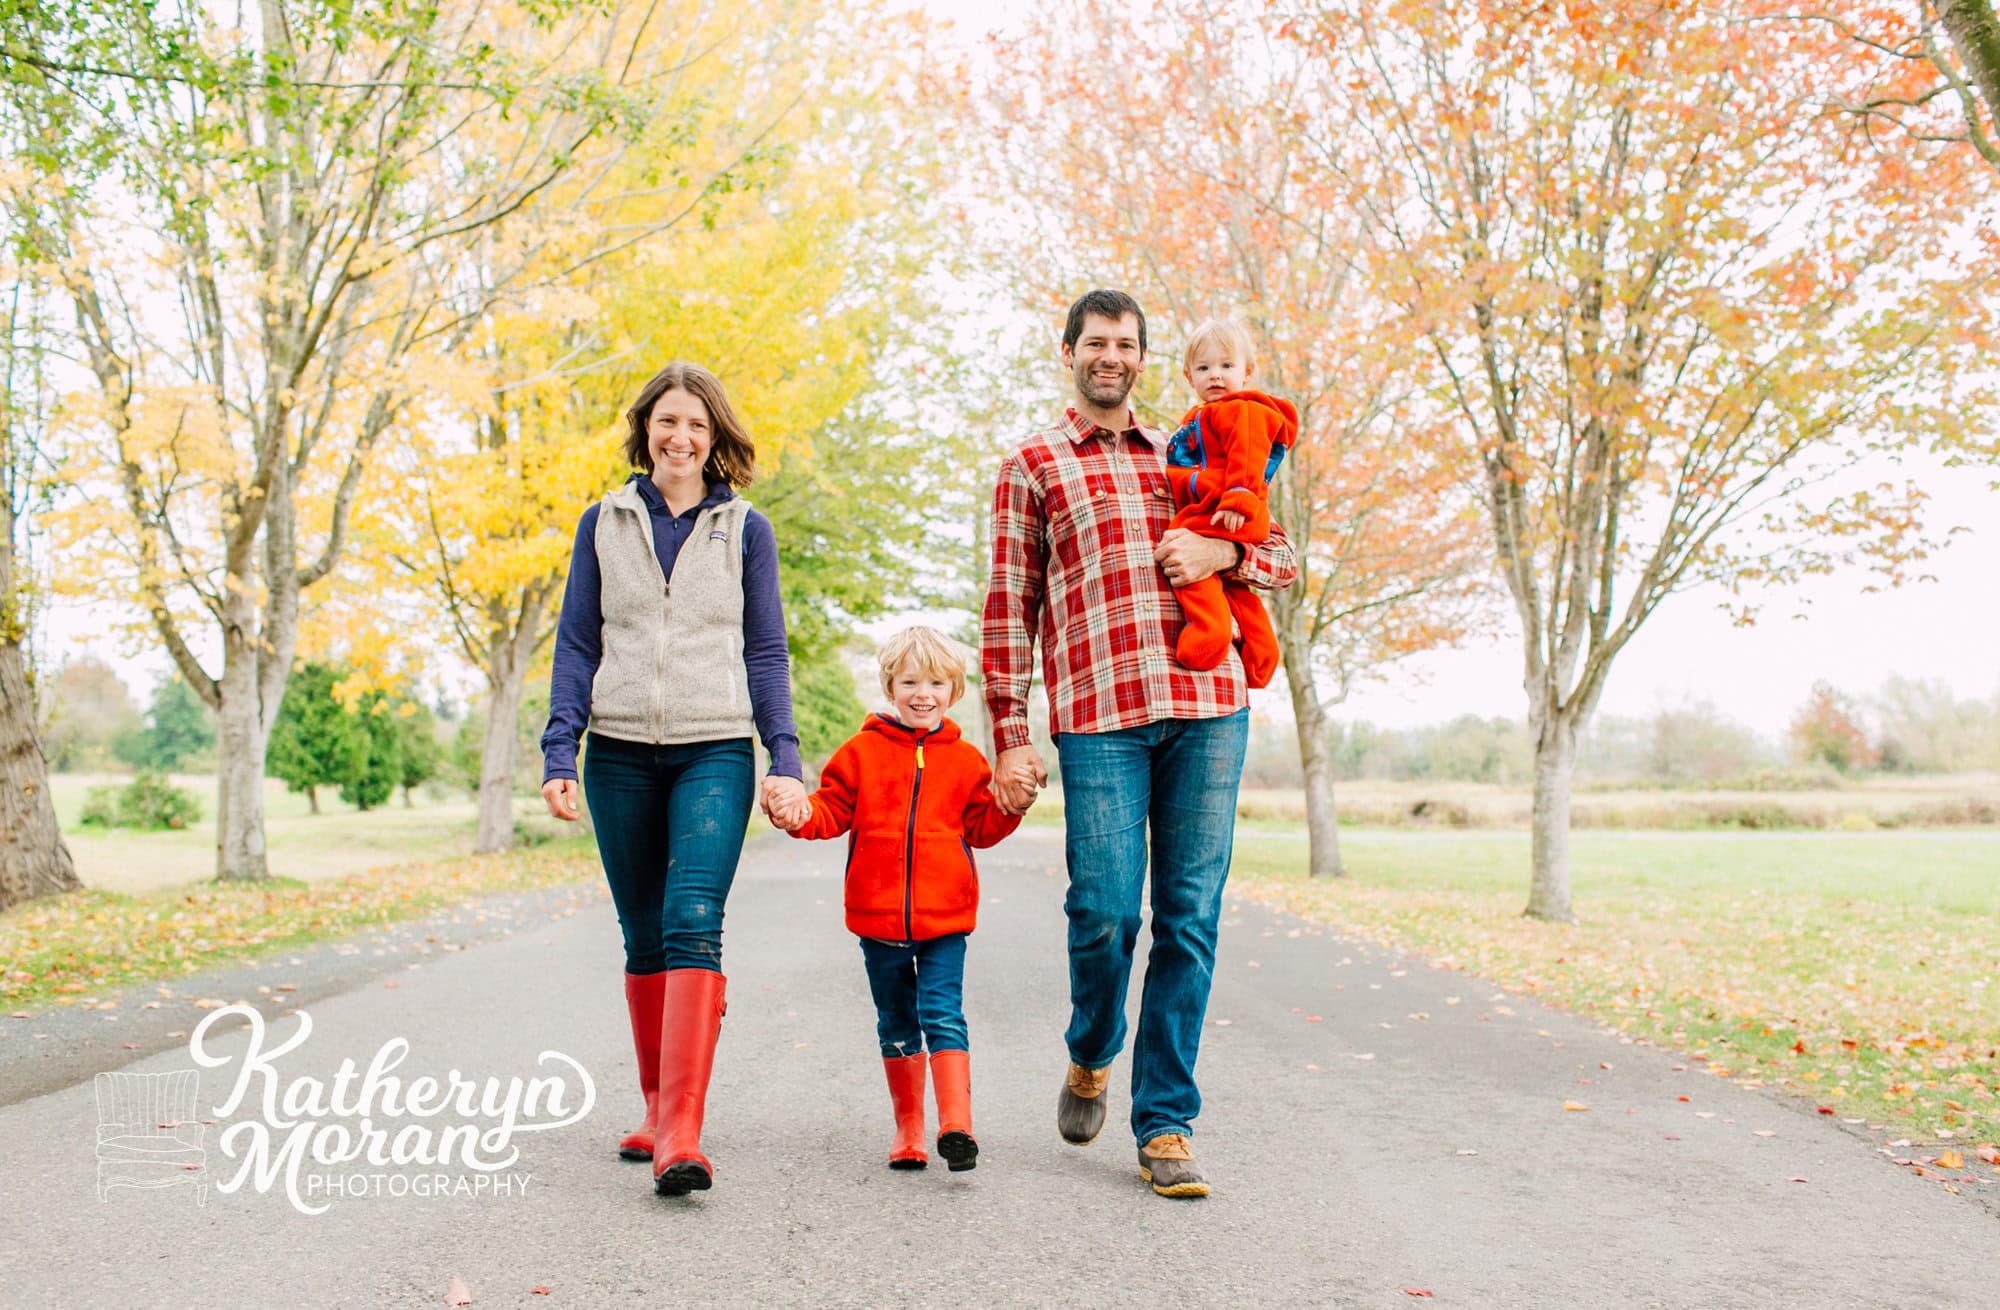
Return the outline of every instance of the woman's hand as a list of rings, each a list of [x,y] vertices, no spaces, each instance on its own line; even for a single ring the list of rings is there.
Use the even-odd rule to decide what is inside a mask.
[[[580,817],[577,801],[578,787],[576,780],[559,778],[545,782],[541,790],[550,813],[556,819],[573,822],[578,821]]]
[[[770,775],[764,779],[760,793],[760,806],[774,825],[788,832],[795,831],[805,823],[810,816],[810,806],[802,781],[782,775]]]

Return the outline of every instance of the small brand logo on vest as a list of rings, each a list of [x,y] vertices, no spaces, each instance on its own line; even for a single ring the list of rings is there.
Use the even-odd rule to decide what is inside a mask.
[[[411,1051],[407,1038],[386,1040],[361,1070],[352,1058],[341,1058],[330,1082],[310,1075],[282,1075],[275,1062],[303,1046],[313,1027],[309,1013],[299,1010],[297,1031],[267,1049],[264,1017],[248,1005],[236,1004],[210,1012],[189,1036],[189,1054],[206,1069],[235,1066],[231,1090],[214,1112],[221,1119],[248,1112],[223,1130],[217,1145],[236,1171],[214,1185],[224,1195],[248,1187],[266,1194],[281,1182],[292,1206],[302,1214],[323,1214],[336,1199],[409,1196],[478,1199],[525,1194],[533,1174],[516,1170],[521,1153],[513,1135],[566,1127],[586,1118],[595,1104],[594,1080],[575,1059],[556,1051],[541,1051],[537,1064],[563,1066],[543,1076],[474,1079],[451,1067],[442,1078],[425,1075],[406,1080],[393,1074]],[[248,1049],[235,1055],[218,1049],[228,1034],[210,1032],[226,1017],[243,1021],[249,1035]]]

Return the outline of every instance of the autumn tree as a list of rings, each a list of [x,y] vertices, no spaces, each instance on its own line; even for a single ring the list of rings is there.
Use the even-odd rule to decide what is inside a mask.
[[[1474,615],[1478,534],[1463,473],[1446,454],[1438,424],[1414,405],[1404,339],[1358,277],[1358,214],[1343,201],[1338,161],[1312,133],[1324,103],[1314,56],[1277,36],[1260,3],[1166,0],[1135,6],[1110,0],[1039,5],[1023,33],[993,44],[987,79],[965,96],[986,151],[973,157],[976,196],[1002,182],[1008,204],[989,219],[1006,292],[1047,322],[1089,286],[1120,286],[1146,305],[1156,364],[1135,399],[1146,421],[1172,429],[1193,400],[1179,373],[1179,341],[1204,317],[1232,316],[1250,328],[1259,348],[1252,385],[1289,398],[1299,408],[1301,437],[1272,488],[1273,515],[1297,545],[1301,572],[1293,588],[1266,596],[1283,654],[1306,797],[1313,875],[1341,874],[1330,708],[1401,656],[1454,641]]]
[[[118,742],[142,731],[142,719],[128,689],[109,664],[86,654],[65,661],[52,676],[45,673],[38,688],[39,735],[50,767],[61,773],[104,768],[112,759]]]
[[[1798,759],[1806,763],[1823,763],[1843,773],[1861,772],[1874,767],[1880,758],[1861,721],[1858,706],[1831,684],[1822,680],[1814,683],[1807,700],[1788,724],[1787,736]]]
[[[1539,7],[1281,4],[1286,30],[1322,64],[1326,110],[1311,129],[1320,152],[1339,160],[1365,224],[1371,285],[1422,343],[1409,362],[1455,427],[1483,494],[1490,548],[1520,623],[1523,679],[1536,746],[1531,917],[1571,917],[1568,817],[1577,732],[1596,707],[1615,659],[1671,595],[1702,583],[1720,588],[1746,620],[1755,614],[1755,587],[1781,587],[1840,565],[1867,564],[1893,583],[1925,550],[1919,490],[1881,476],[1899,451],[1966,442],[1992,413],[1989,393],[1966,376],[1990,322],[1979,291],[1992,272],[1968,219],[1987,190],[1940,145],[1877,146],[1861,121],[1826,104],[1818,92],[1847,78],[1853,58],[1682,0],[1600,1]]]
[[[73,311],[75,348],[94,383],[94,412],[78,420],[79,451],[96,455],[68,528],[90,563],[77,578],[103,598],[137,599],[181,675],[219,715],[218,876],[266,877],[262,791],[267,739],[294,659],[302,597],[340,565],[363,475],[379,440],[428,383],[416,360],[447,354],[477,326],[528,261],[469,279],[464,261],[599,143],[635,126],[644,112],[621,87],[641,21],[621,25],[598,10],[402,0],[358,6],[315,0],[262,0],[248,7],[163,8],[134,0],[14,10],[0,57],[0,86],[21,125],[35,220],[30,247]],[[205,667],[200,650],[218,652],[220,673]]]
[[[526,216],[555,233],[537,257],[547,276],[534,290],[489,316],[459,362],[463,383],[447,404],[434,405],[383,469],[387,483],[376,521],[387,559],[425,592],[450,644],[485,674],[488,700],[480,768],[477,850],[503,850],[511,841],[518,719],[527,678],[545,670],[579,511],[623,479],[623,410],[649,374],[670,358],[694,359],[718,373],[758,444],[759,478],[747,495],[775,526],[794,654],[807,661],[825,654],[849,622],[885,605],[890,582],[915,572],[919,509],[908,493],[908,434],[893,421],[878,388],[900,345],[921,243],[909,192],[926,156],[882,86],[921,48],[920,31],[868,0],[829,0],[745,10],[700,10],[648,55],[658,73],[643,80],[662,107],[643,145],[622,157],[598,200],[578,205],[560,185]],[[829,64],[813,54],[829,27],[850,33],[851,59]]]

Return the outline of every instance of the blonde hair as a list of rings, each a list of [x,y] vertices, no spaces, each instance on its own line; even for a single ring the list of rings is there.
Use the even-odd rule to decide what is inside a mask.
[[[893,679],[906,662],[914,663],[919,672],[948,678],[951,688],[951,699],[955,703],[966,691],[966,664],[955,643],[934,628],[918,625],[899,631],[882,645],[877,655],[883,692],[890,695]]]
[[[1206,347],[1215,346],[1243,362],[1246,378],[1254,371],[1255,359],[1254,344],[1248,331],[1240,324],[1229,318],[1210,318],[1198,325],[1189,336],[1183,354],[1183,371],[1190,374],[1197,354]]]

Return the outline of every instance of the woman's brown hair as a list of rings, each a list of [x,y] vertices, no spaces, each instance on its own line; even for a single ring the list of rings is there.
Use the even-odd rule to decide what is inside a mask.
[[[654,406],[663,394],[676,390],[685,391],[703,404],[710,418],[712,446],[702,472],[705,482],[721,481],[736,489],[747,486],[755,479],[755,450],[747,429],[731,405],[719,380],[702,365],[677,360],[666,365],[647,382],[628,412],[628,430],[624,453],[629,463],[650,475],[654,468],[646,429]]]

